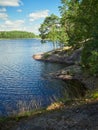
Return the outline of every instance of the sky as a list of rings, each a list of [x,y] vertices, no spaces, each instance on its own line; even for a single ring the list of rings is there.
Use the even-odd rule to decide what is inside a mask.
[[[46,17],[53,13],[58,16],[60,15],[59,12],[58,6],[60,6],[60,0],[0,0],[0,31],[6,31],[19,30],[23,31],[34,32],[35,34],[39,34],[38,29],[39,28],[41,23],[44,21],[45,17]]]

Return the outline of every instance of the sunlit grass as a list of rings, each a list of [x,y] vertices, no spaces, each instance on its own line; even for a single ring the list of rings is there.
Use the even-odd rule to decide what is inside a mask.
[[[96,99],[98,99],[98,90],[94,91],[91,95],[91,98]]]

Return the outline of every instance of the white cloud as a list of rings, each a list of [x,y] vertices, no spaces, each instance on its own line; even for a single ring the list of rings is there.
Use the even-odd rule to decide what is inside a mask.
[[[5,23],[0,25],[0,29],[1,31],[5,31],[18,30],[23,30],[24,26],[24,20],[15,20],[17,21],[6,20]]]
[[[0,20],[7,20],[8,18],[8,16],[6,12],[7,11],[6,8],[0,8]]]
[[[6,8],[0,8],[0,12],[6,12]]]
[[[17,12],[19,12],[19,13],[23,11],[20,9],[18,9]]]
[[[30,21],[34,21],[39,19],[47,17],[49,13],[49,10],[42,10],[44,11],[39,11],[34,13],[34,12],[29,14]]]
[[[36,24],[29,26],[25,26],[24,29],[24,31],[32,32],[36,34],[39,34],[38,28],[40,27],[40,24]]]
[[[14,27],[12,28],[17,27],[18,27],[22,25],[23,23],[24,25],[24,20],[19,20],[13,21],[7,20],[6,22],[5,20],[5,25],[8,27]]]
[[[9,17],[8,16],[6,13],[0,12],[0,20],[5,20]]]
[[[39,34],[38,28],[40,27],[40,24],[26,24],[24,20],[17,20],[15,21],[7,20],[2,24],[0,24],[0,30],[3,31],[9,31],[16,30],[25,31],[32,32],[36,34]]]
[[[4,23],[8,24],[12,24],[16,23],[20,24],[24,23],[24,20],[17,20],[13,22],[9,20]]]
[[[0,6],[20,6],[18,5],[22,4],[21,0],[0,0]]]

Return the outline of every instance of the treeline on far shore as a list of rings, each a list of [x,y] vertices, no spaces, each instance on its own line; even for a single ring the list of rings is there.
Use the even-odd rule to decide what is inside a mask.
[[[31,32],[21,31],[0,31],[0,39],[11,39],[16,38],[14,39],[21,38],[34,38],[38,37],[38,36]]]

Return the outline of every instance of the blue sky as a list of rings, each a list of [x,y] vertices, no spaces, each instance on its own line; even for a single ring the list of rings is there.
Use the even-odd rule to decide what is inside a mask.
[[[19,30],[33,32],[37,34],[38,34],[38,29],[45,18],[46,17],[53,13],[59,16],[59,11],[58,6],[60,6],[60,0],[0,0],[0,31],[4,31]]]

